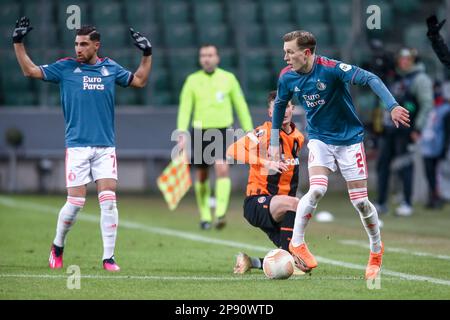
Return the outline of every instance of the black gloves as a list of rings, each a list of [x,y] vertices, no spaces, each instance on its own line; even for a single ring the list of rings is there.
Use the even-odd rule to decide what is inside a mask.
[[[426,20],[428,28],[427,36],[430,38],[438,36],[440,30],[446,21],[445,19],[441,22],[439,23],[437,19],[436,15],[429,16]]]
[[[137,32],[132,28],[128,29],[130,30],[131,35],[135,42],[134,45],[143,51],[143,56],[148,56],[152,55],[152,47],[150,42],[147,38],[143,36],[138,32]]]
[[[30,27],[30,23],[29,18],[28,18],[24,16],[20,18],[20,19],[16,21],[16,25],[12,35],[13,43],[21,43],[23,39],[26,35],[28,33],[34,28]]]

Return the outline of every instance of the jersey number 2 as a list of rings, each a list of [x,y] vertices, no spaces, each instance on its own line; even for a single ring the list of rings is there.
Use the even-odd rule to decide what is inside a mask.
[[[363,158],[361,153],[357,153],[356,155],[357,163],[357,167],[359,168],[363,168],[364,166]]]

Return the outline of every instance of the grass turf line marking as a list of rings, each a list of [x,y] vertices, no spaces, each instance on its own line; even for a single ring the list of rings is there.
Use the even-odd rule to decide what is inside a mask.
[[[210,243],[243,249],[243,248],[263,252],[268,252],[274,248],[251,245],[234,241],[224,240],[203,236],[187,232],[164,228],[147,226],[139,223],[131,222],[122,220],[119,224],[119,226],[163,235],[172,236],[199,242]],[[11,207],[19,207],[30,210],[54,215],[61,209],[58,208],[33,202],[22,202],[6,197],[0,196],[0,204]],[[450,280],[429,277],[404,273],[388,270],[383,268],[382,274],[384,275],[396,277],[408,280],[433,283],[443,285],[450,286]],[[337,266],[350,269],[365,270],[366,266],[325,258],[326,257],[315,256],[318,262]],[[100,218],[84,211],[84,214],[79,214],[76,219],[98,223]]]
[[[224,281],[261,280],[265,280],[265,277],[262,276],[258,277],[244,277],[237,275],[234,277],[211,277],[189,276],[137,276],[129,275],[123,276],[119,275],[115,276],[89,275],[81,275],[80,278],[85,279],[113,280],[148,280],[181,281]],[[55,279],[67,279],[69,275],[61,275],[39,274],[0,274],[0,278],[32,278]],[[290,278],[293,279],[301,279],[297,275]]]
[[[450,256],[445,255],[426,253],[428,252],[411,251],[403,248],[387,247],[385,249],[386,252],[390,252],[399,253],[418,256],[425,257],[430,257],[450,261]],[[340,240],[339,242],[345,245],[356,246],[368,249],[369,247],[368,243],[362,241],[356,240]]]
[[[134,275],[124,276],[119,275],[113,276],[91,275],[81,275],[80,277],[84,279],[105,280],[147,280],[190,281],[243,281],[262,280],[267,281],[267,278],[263,275],[252,275],[247,274],[245,275],[236,275],[232,277],[209,277],[187,276],[133,276]],[[0,274],[0,278],[23,278],[28,279],[32,278],[43,279],[67,279],[69,275],[33,274]],[[349,280],[360,281],[364,279],[362,278],[347,276],[338,277],[328,276],[321,276],[319,277],[314,277],[314,280],[322,280],[331,281],[335,280],[340,281],[347,281]],[[288,279],[293,280],[303,280],[308,281],[308,277],[303,275],[297,276],[293,275]],[[383,281],[407,281],[406,279],[396,278],[384,278]]]

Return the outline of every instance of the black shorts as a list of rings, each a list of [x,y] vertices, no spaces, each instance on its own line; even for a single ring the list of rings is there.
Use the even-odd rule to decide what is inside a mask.
[[[273,243],[278,247],[280,246],[280,224],[274,221],[270,212],[270,203],[273,197],[274,196],[268,195],[255,195],[246,197],[244,201],[244,216],[247,221],[253,226],[259,228],[266,233]]]
[[[226,160],[226,152],[227,148],[226,139],[226,134],[227,128],[219,128],[215,129],[191,129],[191,163],[194,167],[199,168],[206,168],[214,164],[216,160]],[[214,134],[219,132],[210,131],[211,136],[207,136],[204,140],[204,135],[207,130],[218,130],[223,138],[221,142],[220,139],[216,142],[216,135]],[[201,140],[201,146],[199,141],[199,137]],[[204,150],[209,146],[208,150]],[[214,145],[215,142],[217,145]]]

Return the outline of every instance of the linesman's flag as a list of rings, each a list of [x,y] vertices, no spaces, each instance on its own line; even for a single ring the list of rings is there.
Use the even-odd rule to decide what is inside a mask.
[[[172,160],[169,164],[163,171],[161,175],[157,178],[157,184],[163,195],[165,200],[168,205],[170,210],[175,210],[183,196],[187,193],[190,188],[192,184],[191,176],[190,175],[189,164],[184,161],[184,156],[180,156],[177,158]]]

